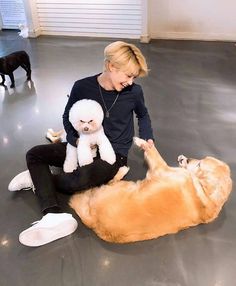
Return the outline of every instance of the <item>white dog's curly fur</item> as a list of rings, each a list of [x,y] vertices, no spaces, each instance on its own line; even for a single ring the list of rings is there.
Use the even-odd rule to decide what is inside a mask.
[[[73,172],[78,166],[84,166],[89,164],[93,162],[93,157],[96,157],[96,150],[90,148],[95,145],[98,147],[100,156],[102,160],[106,161],[110,164],[114,164],[116,160],[115,153],[110,142],[106,136],[103,128],[102,123],[104,115],[101,105],[96,101],[87,99],[83,99],[76,102],[71,108],[69,114],[69,120],[74,128],[79,134],[79,142],[77,148],[68,143],[67,146],[66,157],[63,168],[65,172]]]

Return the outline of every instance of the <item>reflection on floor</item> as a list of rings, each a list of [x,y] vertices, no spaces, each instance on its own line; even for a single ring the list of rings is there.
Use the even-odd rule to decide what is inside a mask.
[[[110,40],[70,38],[42,37],[35,39],[23,39],[18,37],[16,32],[0,32],[0,56],[22,49],[29,53],[32,65],[32,84],[25,82],[25,72],[21,68],[15,72],[16,88],[11,90],[9,78],[5,87],[0,86],[0,156],[1,160],[0,241],[0,274],[1,286],[49,285],[76,286],[80,285],[149,286],[231,286],[235,284],[236,254],[236,245],[235,210],[236,196],[233,192],[217,220],[210,224],[197,226],[176,234],[148,241],[121,245],[107,243],[101,240],[79,221],[79,228],[73,235],[38,248],[28,248],[18,243],[18,234],[32,222],[40,218],[40,213],[36,198],[32,192],[28,191],[12,194],[7,191],[8,184],[12,177],[26,168],[25,153],[33,145],[46,143],[45,133],[48,128],[60,129],[62,125],[62,113],[70,90],[75,80],[101,71],[103,62],[103,50]],[[177,165],[177,156],[182,153],[191,157],[202,157],[206,155],[212,155],[227,162],[231,167],[233,180],[235,178],[236,162],[235,150],[236,134],[235,130],[236,120],[236,84],[235,80],[236,68],[235,47],[233,43],[224,43],[185,41],[164,41],[158,40],[147,45],[136,42],[145,54],[150,67],[150,76],[139,81],[143,87],[147,105],[150,111],[157,145],[163,156],[171,166]],[[131,169],[127,179],[141,179],[146,172],[141,153],[134,148],[130,152],[129,165]],[[67,211],[67,196],[58,196]]]

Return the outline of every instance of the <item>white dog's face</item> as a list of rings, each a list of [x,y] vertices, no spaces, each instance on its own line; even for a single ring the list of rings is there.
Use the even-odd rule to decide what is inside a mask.
[[[97,101],[84,99],[76,102],[71,108],[69,115],[69,119],[75,130],[80,134],[89,134],[93,133],[99,129],[102,125],[102,123],[104,116],[102,108],[99,103],[95,102]]]
[[[89,134],[93,133],[99,129],[101,125],[100,122],[98,122],[97,123],[96,118],[92,118],[88,120],[84,120],[80,119],[74,126],[75,129],[81,134]]]

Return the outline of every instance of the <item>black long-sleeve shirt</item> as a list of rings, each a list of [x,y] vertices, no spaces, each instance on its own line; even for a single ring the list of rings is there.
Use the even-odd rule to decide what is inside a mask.
[[[116,154],[117,153],[127,157],[129,149],[131,147],[134,134],[134,112],[138,120],[139,132],[139,137],[146,140],[153,139],[153,135],[150,118],[144,101],[143,92],[141,86],[135,83],[125,88],[120,92],[117,100],[109,112],[109,118],[104,117],[103,125],[105,133],[112,145]],[[107,107],[108,111],[117,97],[117,91],[107,91],[101,87],[102,94],[105,102],[106,109],[104,105],[99,89],[99,84],[97,80],[98,75],[92,76],[76,81],[71,91],[63,116],[63,122],[67,135],[67,140],[71,145],[76,146],[76,142],[78,138],[78,134],[69,121],[69,111],[73,104],[79,100],[84,99],[91,99],[97,101],[102,107],[105,115]]]

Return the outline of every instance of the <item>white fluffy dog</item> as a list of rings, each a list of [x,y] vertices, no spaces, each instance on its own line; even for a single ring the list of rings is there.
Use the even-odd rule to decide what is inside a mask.
[[[104,116],[102,108],[96,101],[87,99],[83,99],[76,102],[71,108],[69,114],[69,120],[74,128],[79,134],[79,140],[77,148],[68,143],[66,153],[66,157],[63,168],[65,172],[69,173],[74,171],[78,166],[84,166],[89,164],[93,162],[93,159],[96,155],[96,148],[95,151],[90,147],[95,145],[98,147],[101,159],[108,162],[110,164],[114,164],[116,160],[115,153],[110,142],[106,136],[103,128],[102,123]]]

